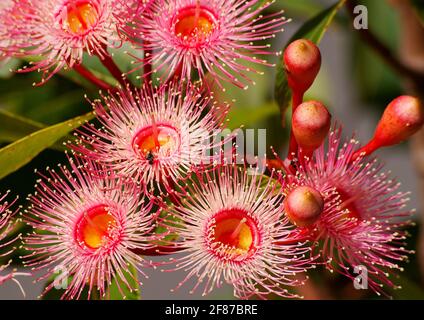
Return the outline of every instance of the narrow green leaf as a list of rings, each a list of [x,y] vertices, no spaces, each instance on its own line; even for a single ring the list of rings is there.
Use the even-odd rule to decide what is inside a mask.
[[[0,109],[0,142],[10,143],[17,140],[22,138],[32,133],[42,129],[46,127],[45,125],[31,119],[17,115],[6,110]],[[52,146],[52,150],[53,149],[60,151],[64,151],[65,149],[62,143],[57,143]]]
[[[289,42],[289,43],[297,39],[308,39],[317,44],[321,41],[325,33],[333,21],[335,16],[340,9],[345,4],[346,0],[340,0],[339,2],[332,6],[326,9],[315,16],[305,23],[292,37]]]
[[[85,122],[90,120],[95,116],[91,111],[90,113],[69,120],[37,131],[14,142],[1,149],[0,150],[0,179],[17,170],[29,162],[43,150],[50,147],[69,133],[80,126]]]
[[[108,289],[108,294],[105,295],[111,300],[140,300],[140,291],[139,287],[137,270],[134,266],[130,265],[128,268],[128,272],[123,272],[127,281],[131,288],[136,289],[130,291],[127,286],[123,281],[116,278],[112,281],[112,283]]]
[[[11,142],[19,139],[33,132],[43,129],[45,126],[40,123],[15,114],[0,108],[0,142]]]
[[[319,43],[330,25],[334,19],[335,15],[344,4],[346,0],[340,0],[339,2],[321,12],[304,24],[293,36],[289,41],[288,44],[298,39],[308,39],[317,44]],[[279,106],[282,117],[284,116],[291,103],[291,92],[288,85],[283,59],[280,60],[277,66],[277,71],[275,89],[275,99]]]

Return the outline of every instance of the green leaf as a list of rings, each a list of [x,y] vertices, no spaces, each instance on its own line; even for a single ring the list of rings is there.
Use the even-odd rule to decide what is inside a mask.
[[[250,108],[247,111],[245,106],[236,108],[232,108],[228,116],[227,126],[231,129],[236,129],[243,125],[251,125],[263,120],[264,120],[270,116],[277,114],[277,110],[275,102],[271,102],[264,104],[259,107],[255,108]]]
[[[308,39],[313,42],[317,44],[321,41],[325,33],[334,19],[335,16],[340,9],[344,4],[347,0],[340,0],[339,2],[329,8],[326,9],[315,16],[305,23],[292,37],[289,42],[289,43],[297,39]]]
[[[94,115],[92,112],[69,120],[37,131],[14,142],[1,149],[0,150],[0,179],[17,170],[29,162],[43,150],[50,147],[69,133],[94,117]]]
[[[308,39],[317,44],[319,44],[322,38],[332,22],[338,11],[344,4],[346,0],[340,0],[339,2],[321,12],[304,24],[293,36],[289,41],[288,44],[298,39]],[[277,66],[277,70],[275,90],[275,98],[279,106],[283,118],[290,105],[291,101],[291,92],[288,85],[283,59],[280,60]]]
[[[424,27],[424,2],[421,0],[411,0],[411,3],[417,13],[420,18],[421,22],[423,25]]]
[[[17,140],[33,132],[43,129],[45,126],[40,123],[12,113],[6,110],[0,109],[0,142],[9,142]]]
[[[129,290],[126,284],[122,280],[118,280],[116,277],[112,282],[111,286],[109,286],[108,291],[107,297],[111,300],[140,300],[140,292],[138,279],[137,270],[133,265],[128,266],[128,271],[123,271],[125,277],[128,283],[133,290]]]
[[[0,109],[0,142],[4,142],[9,143],[15,141],[24,137],[32,133],[40,130],[46,127],[45,125],[38,122],[21,116],[2,109]],[[52,146],[53,149],[60,151],[64,151],[65,149],[62,143],[57,143]]]

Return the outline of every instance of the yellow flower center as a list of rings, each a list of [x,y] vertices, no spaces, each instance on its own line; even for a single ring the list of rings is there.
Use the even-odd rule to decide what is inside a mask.
[[[213,231],[212,247],[216,249],[216,255],[223,256],[229,258],[233,258],[248,254],[258,241],[256,225],[254,221],[244,210],[234,209],[229,209],[221,212],[214,217],[214,224],[209,227],[214,230]]]
[[[160,155],[165,157],[170,156],[175,153],[179,146],[179,141],[180,141],[178,132],[172,127],[168,125],[158,125],[154,124],[154,125],[146,127],[140,130],[135,136],[132,143],[134,151],[142,158],[147,160],[153,165],[156,155],[160,154]]]
[[[99,205],[85,212],[77,224],[76,233],[76,237],[79,242],[89,248],[93,249],[97,249],[115,240],[116,236],[116,232],[115,231],[118,225],[117,220],[110,214],[108,207],[101,205]]]
[[[205,40],[212,34],[216,27],[214,15],[207,9],[200,6],[192,6],[183,9],[179,12],[176,19],[175,28],[175,33],[178,37],[187,42],[201,42]]]

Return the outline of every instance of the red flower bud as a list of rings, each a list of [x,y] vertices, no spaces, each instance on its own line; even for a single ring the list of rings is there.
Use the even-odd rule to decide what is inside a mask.
[[[331,115],[323,104],[317,101],[308,101],[310,102],[305,102],[299,105],[294,112],[292,118],[292,129],[298,145],[305,154],[311,153],[322,144],[327,135],[331,125]]]
[[[300,186],[290,192],[287,196],[284,202],[285,210],[287,217],[296,225],[300,227],[305,227],[313,225],[319,218],[324,208],[324,200],[322,196],[318,191],[313,188],[306,186]]]
[[[319,48],[311,41],[304,39],[300,39],[289,44],[284,53],[284,61],[289,85],[292,90],[303,93],[307,91],[313,83],[321,67],[321,56]]]
[[[423,106],[419,99],[411,96],[400,96],[392,101],[387,107],[376,128],[373,139],[369,143],[359,150],[353,155],[353,160],[357,158],[360,155],[369,155],[377,149],[381,147],[395,145],[407,139],[419,130],[424,123],[424,111]]]
[[[374,138],[381,146],[388,146],[397,144],[407,139],[419,130],[422,126],[424,122],[424,112],[422,104],[417,98],[409,96],[400,96],[391,102],[386,109],[375,131]]]

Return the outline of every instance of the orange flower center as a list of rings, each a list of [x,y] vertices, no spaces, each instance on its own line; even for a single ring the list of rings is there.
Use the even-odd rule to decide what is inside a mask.
[[[248,215],[246,211],[238,209],[230,209],[219,212],[214,218],[214,223],[209,228],[213,230],[212,234],[213,234],[211,245],[215,252],[218,256],[230,258],[244,256],[250,253],[257,243],[258,239],[258,233],[256,224],[252,218]]]
[[[111,214],[108,207],[103,205],[99,205],[88,210],[84,213],[77,224],[76,231],[76,237],[79,242],[89,248],[96,249],[116,241],[116,230],[118,226],[118,222]]]
[[[73,34],[82,34],[86,32],[96,24],[98,20],[98,13],[96,8],[88,1],[80,1],[78,2],[73,2],[69,3],[66,7],[65,18],[62,23],[65,30]]]
[[[184,41],[189,43],[196,42],[202,42],[208,38],[212,34],[215,29],[216,25],[215,20],[215,16],[207,9],[199,5],[197,6],[192,6],[182,9],[178,14],[176,18],[175,29],[176,35]]]
[[[143,158],[147,160],[152,164],[154,164],[155,156],[159,154],[166,157],[173,155],[178,148],[180,139],[179,135],[175,128],[165,124],[161,125],[154,125],[146,127],[142,129],[137,133],[133,139],[133,148],[138,155]]]

